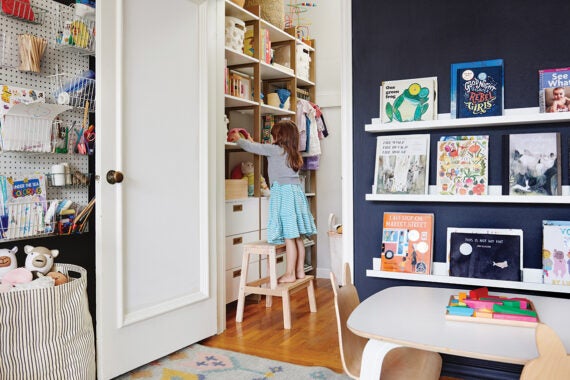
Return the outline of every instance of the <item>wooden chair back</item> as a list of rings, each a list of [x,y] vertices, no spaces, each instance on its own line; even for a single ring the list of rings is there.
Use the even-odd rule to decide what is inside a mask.
[[[360,378],[360,369],[363,350],[368,340],[353,333],[349,330],[346,323],[351,313],[360,303],[356,287],[352,283],[350,265],[346,262],[343,267],[343,282],[345,285],[339,288],[334,273],[330,273],[331,284],[333,289],[337,323],[340,351],[343,368],[346,374],[354,379]]]
[[[545,379],[554,380],[570,378],[570,357],[567,353],[564,345],[557,335],[556,332],[546,325],[541,323],[536,327],[536,341],[539,357],[530,361],[524,366],[520,379],[524,380]]]

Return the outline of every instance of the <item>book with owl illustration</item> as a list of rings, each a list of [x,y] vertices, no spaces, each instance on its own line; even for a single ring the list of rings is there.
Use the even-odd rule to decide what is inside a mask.
[[[542,220],[543,232],[543,247],[542,252],[543,274],[543,283],[548,284],[570,286],[570,221]]]
[[[447,227],[447,262],[449,266],[449,276],[514,281],[521,281],[523,265],[523,231],[519,229],[461,228]]]
[[[420,134],[416,135],[377,136],[377,141],[374,182],[373,189],[373,194],[427,194],[429,174],[429,158],[430,138],[430,134]]]
[[[504,136],[504,150],[508,158],[508,164],[505,163],[504,169],[508,170],[503,187],[503,194],[508,195],[561,195],[561,157],[560,134],[556,132],[547,132],[545,133],[532,133],[510,134]]]
[[[493,116],[499,116],[503,114],[504,94],[504,80],[503,59],[490,60],[458,63],[451,64],[451,91],[450,118],[463,118]]]
[[[437,77],[413,78],[412,79],[384,81],[382,82],[380,98],[380,114],[382,123],[403,122],[437,119]]]
[[[383,216],[382,246],[381,249],[381,270],[385,271],[424,274],[431,274],[431,269],[433,257],[433,240],[434,214],[428,213],[411,213],[385,212]]]
[[[544,69],[538,70],[539,76],[539,111],[542,113],[546,112],[550,113],[557,112],[570,112],[570,67],[564,67],[566,68]]]
[[[488,149],[489,135],[482,135],[480,136],[443,136],[437,144],[437,174],[436,184],[437,194],[446,195],[486,195],[488,192]]]

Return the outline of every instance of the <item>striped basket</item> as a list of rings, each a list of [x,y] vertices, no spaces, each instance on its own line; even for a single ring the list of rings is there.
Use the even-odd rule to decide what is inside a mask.
[[[0,294],[0,379],[5,380],[51,379],[56,380],[70,379],[79,380],[90,380],[96,378],[94,333],[91,316],[89,312],[86,289],[87,285],[86,272],[84,268],[70,264],[56,264],[56,269],[67,275],[71,279],[68,283],[48,288],[14,291]]]

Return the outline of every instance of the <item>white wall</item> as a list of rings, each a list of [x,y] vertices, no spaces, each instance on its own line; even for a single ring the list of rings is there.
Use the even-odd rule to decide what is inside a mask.
[[[322,152],[319,169],[317,173],[317,212],[316,216],[318,227],[317,277],[328,278],[331,266],[328,231],[328,217],[331,212],[337,215],[337,224],[342,222],[341,208],[342,204],[341,179],[341,69],[340,65],[341,39],[341,18],[340,9],[342,0],[322,0],[316,2],[318,6],[309,8],[301,17],[310,20],[309,33],[309,38],[316,40],[316,51],[315,55],[316,71],[316,103],[321,107],[330,136],[321,141],[321,148]],[[284,10],[289,11],[287,5]]]

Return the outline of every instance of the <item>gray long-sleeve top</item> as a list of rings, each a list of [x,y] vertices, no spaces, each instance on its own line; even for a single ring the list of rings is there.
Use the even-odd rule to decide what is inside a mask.
[[[287,161],[288,156],[284,150],[280,146],[272,144],[261,144],[241,138],[235,142],[239,147],[248,152],[264,156],[266,156],[268,160],[268,171],[270,186],[275,182],[277,182],[282,185],[285,184],[300,184],[299,174],[290,168]]]

